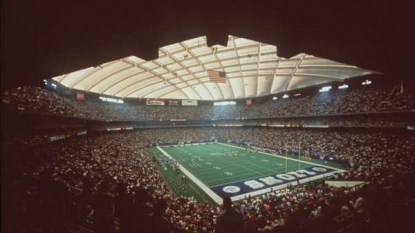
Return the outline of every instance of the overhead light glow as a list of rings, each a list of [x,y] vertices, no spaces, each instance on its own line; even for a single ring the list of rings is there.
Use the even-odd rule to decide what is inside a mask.
[[[330,86],[326,86],[322,87],[319,91],[320,92],[327,92],[333,88]]]
[[[119,103],[123,104],[121,103],[124,103],[124,101],[120,99],[109,98],[105,97],[99,97],[99,99],[105,102]]]
[[[234,101],[223,101],[221,102],[216,102],[215,101],[214,106],[221,106],[232,105],[236,105],[236,102]]]
[[[347,89],[348,87],[348,85],[346,84],[344,84],[338,87],[340,89]]]
[[[271,99],[273,100],[277,100],[278,98],[279,97],[275,96]]]
[[[345,79],[374,73],[354,66],[333,61],[304,53],[299,53],[287,59],[278,56],[277,46],[254,40],[229,35],[226,45],[209,45],[206,35],[162,46],[158,50],[158,56],[151,60],[142,59],[133,55],[116,59],[102,64],[92,64],[87,68],[59,75],[53,78],[54,82],[74,90],[104,95],[113,98],[136,98],[189,100],[193,99],[231,101],[237,99],[246,99],[260,97],[266,92],[272,98],[276,90],[284,90],[286,77],[294,75],[286,68],[297,64],[295,75],[301,75],[302,82],[292,82],[289,87],[290,91],[334,81],[330,77]],[[215,79],[213,75],[205,71],[210,69],[221,72],[226,72],[226,83],[221,79]],[[127,72],[120,72],[131,67],[135,67]],[[147,80],[140,83],[132,80]],[[247,71],[246,74],[241,75],[241,71]],[[305,61],[299,63],[298,59]],[[314,69],[316,65],[320,69]],[[343,69],[344,65],[348,69]],[[88,75],[96,71],[93,75]]]
[[[282,98],[284,98],[284,99],[289,97],[289,95],[288,94],[284,94]]]
[[[300,93],[296,93],[296,94],[293,95],[295,96],[301,96],[301,94]]]
[[[362,82],[362,85],[370,85],[372,82],[369,80],[365,80],[367,81]]]

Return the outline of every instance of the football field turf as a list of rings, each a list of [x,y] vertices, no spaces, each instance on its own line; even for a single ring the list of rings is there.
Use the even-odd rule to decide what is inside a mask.
[[[231,196],[235,200],[240,199],[246,195],[258,195],[270,191],[270,188],[281,188],[285,187],[289,184],[296,184],[321,178],[325,176],[342,170],[330,166],[299,160],[297,158],[288,156],[287,160],[283,155],[273,155],[261,152],[257,152],[238,147],[234,145],[220,143],[210,144],[200,143],[202,144],[163,146],[158,148],[165,156],[173,158],[180,164],[180,168],[188,177],[214,200],[220,202],[220,196],[227,195]]]

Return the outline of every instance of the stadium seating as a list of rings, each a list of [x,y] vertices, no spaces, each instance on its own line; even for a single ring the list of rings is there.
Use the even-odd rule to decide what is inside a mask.
[[[392,94],[385,90],[376,87],[360,88],[352,90],[340,90],[329,93],[322,93],[310,96],[303,96],[275,101],[271,100],[264,104],[259,104],[248,106],[244,105],[224,106],[206,106],[190,107],[156,106],[121,104],[111,104],[104,102],[82,101],[75,101],[38,87],[25,86],[20,88],[10,90],[3,93],[2,103],[13,106],[22,111],[31,111],[48,114],[105,121],[137,121],[183,119],[191,120],[212,119],[232,119],[239,118],[251,119],[296,116],[323,116],[337,114],[373,113],[379,112],[410,111],[415,109],[415,99],[411,96],[398,93]]]
[[[337,157],[346,162],[349,168],[342,178],[361,178],[371,183],[356,192],[349,192],[343,188],[332,188],[320,183],[306,185],[275,191],[262,196],[247,199],[235,205],[244,215],[248,232],[283,229],[292,232],[299,230],[335,230],[342,227],[346,220],[337,222],[332,219],[347,214],[353,217],[353,223],[363,221],[368,217],[368,213],[376,209],[376,205],[366,204],[366,200],[374,198],[374,193],[385,195],[385,199],[379,201],[386,205],[395,196],[385,192],[384,187],[398,188],[406,185],[404,177],[410,175],[414,164],[413,155],[415,137],[411,134],[393,135],[383,132],[369,133],[359,130],[352,131],[291,129],[247,128],[230,129],[226,128],[183,128],[174,130],[158,129],[148,129],[124,133],[116,133],[70,139],[37,147],[25,152],[25,162],[19,162],[15,172],[20,175],[11,182],[12,190],[22,190],[14,199],[14,203],[28,209],[28,215],[23,216],[29,225],[50,217],[41,212],[50,212],[90,229],[94,229],[93,221],[98,221],[91,211],[96,207],[94,201],[100,193],[109,193],[105,203],[115,208],[115,212],[101,224],[111,224],[122,229],[125,217],[122,213],[130,205],[135,206],[134,216],[143,216],[151,212],[151,206],[146,206],[160,198],[166,198],[169,208],[166,215],[173,226],[194,232],[204,231],[212,232],[215,225],[213,220],[220,212],[220,208],[206,203],[198,203],[193,198],[176,196],[169,190],[158,172],[156,164],[146,149],[139,146],[143,141],[146,145],[207,140],[211,140],[212,136],[220,140],[232,140],[246,142],[279,150],[286,142],[291,150],[295,150],[297,143],[302,142],[308,146],[312,154]],[[52,203],[40,201],[51,195],[62,195],[62,199],[53,199]],[[382,216],[371,215],[371,224],[381,222]],[[123,195],[118,187],[124,183],[126,187]],[[61,204],[67,206],[62,213],[57,208]],[[58,224],[61,218],[55,218],[54,223]],[[29,216],[37,216],[39,220]],[[338,152],[335,156],[331,151]]]
[[[414,189],[410,182],[414,180],[415,160],[415,135],[404,127],[415,124],[412,112],[415,108],[414,98],[410,95],[394,94],[376,87],[371,87],[298,97],[252,105],[179,107],[124,104],[114,104],[92,101],[76,101],[41,88],[27,86],[4,92],[2,98],[2,104],[23,114],[43,115],[47,114],[64,118],[88,119],[96,121],[153,121],[150,126],[159,128],[145,128],[124,132],[90,132],[78,135],[78,131],[65,130],[45,133],[2,132],[2,145],[16,150],[4,150],[6,182],[5,189],[6,206],[11,208],[10,218],[21,220],[14,227],[25,233],[35,229],[48,229],[79,228],[86,232],[90,229],[96,232],[151,232],[151,227],[143,224],[160,199],[167,200],[168,208],[165,214],[173,228],[174,232],[214,232],[217,217],[221,211],[220,207],[198,201],[192,197],[178,196],[167,187],[167,183],[160,174],[157,160],[148,148],[153,145],[172,144],[217,140],[250,145],[256,148],[275,151],[281,155],[286,148],[290,156],[298,153],[298,144],[302,145],[302,152],[308,154],[313,158],[342,163],[347,172],[330,177],[343,180],[358,179],[367,182],[364,186],[354,189],[329,187],[323,182],[315,182],[270,192],[235,203],[235,207],[243,214],[246,232],[327,232],[344,231],[377,232],[406,218],[405,211],[413,210]],[[196,127],[190,123],[153,123],[157,121],[172,119],[196,120],[205,127]],[[179,179],[172,179],[173,189],[184,189],[184,183]],[[55,141],[49,138],[62,133],[75,135],[68,138]],[[326,125],[331,127],[322,129],[302,127],[297,125]],[[169,169],[168,161],[164,161],[162,168]],[[285,127],[263,127],[281,125]]]

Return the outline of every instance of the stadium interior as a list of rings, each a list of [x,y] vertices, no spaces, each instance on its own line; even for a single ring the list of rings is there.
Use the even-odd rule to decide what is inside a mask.
[[[232,224],[222,219],[230,208],[241,216],[240,231],[248,233],[264,232],[283,233],[299,232],[322,233],[413,231],[412,221],[415,211],[415,99],[410,82],[399,72],[393,72],[399,65],[345,59],[311,49],[286,51],[293,43],[253,36],[238,27],[233,31],[218,27],[221,40],[209,29],[157,40],[157,46],[143,39],[141,46],[150,45],[152,54],[107,52],[112,56],[83,57],[82,53],[71,53],[65,58],[40,58],[23,72],[12,67],[3,73],[7,79],[1,93],[2,193],[2,231],[17,233],[127,233],[145,232],[205,233],[224,232],[223,224]],[[31,74],[35,77],[12,80],[15,76]]]

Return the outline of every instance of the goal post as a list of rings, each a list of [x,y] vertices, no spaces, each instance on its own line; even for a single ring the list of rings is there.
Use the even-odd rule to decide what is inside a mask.
[[[301,144],[299,141],[298,148],[298,163],[299,161],[298,168],[300,171],[301,167]]]

